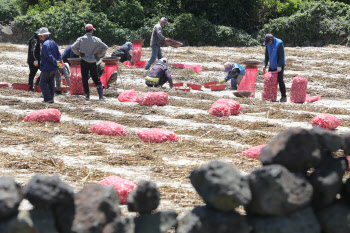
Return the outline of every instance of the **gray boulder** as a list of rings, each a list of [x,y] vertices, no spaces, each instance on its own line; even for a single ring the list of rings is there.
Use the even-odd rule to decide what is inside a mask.
[[[125,217],[122,216],[115,221],[106,225],[107,226],[103,229],[103,233],[135,233],[135,224],[134,217],[127,216]]]
[[[197,206],[190,212],[186,214],[183,218],[179,220],[178,226],[175,233],[214,233],[247,233],[251,232],[252,227],[248,223],[246,217],[234,212],[227,213],[214,210],[207,207],[201,206]]]
[[[273,216],[268,217],[258,216],[249,216],[250,222],[253,228],[253,233],[321,233],[321,228],[315,215],[310,207],[306,208],[306,209],[299,211],[287,216]]]
[[[290,214],[305,207],[310,204],[313,192],[313,189],[310,183],[303,177],[292,173],[283,166],[277,164],[262,167],[254,170],[249,174],[249,181],[252,194],[252,200],[247,207],[248,213],[266,216],[281,216]]]
[[[50,210],[34,208],[34,209],[29,211],[30,217],[32,220],[36,231],[34,232],[43,233],[58,233],[58,232],[55,226],[55,220],[53,214]]]
[[[316,139],[319,145],[319,148],[323,150],[327,150],[331,152],[335,152],[342,148],[342,137],[336,134],[329,130],[323,129],[319,127],[313,127],[310,131],[310,132]]]
[[[290,170],[294,172],[299,172],[306,173],[307,170],[313,167],[317,166],[321,159],[321,155],[320,151],[318,147],[318,142],[316,139],[308,130],[300,128],[291,128],[287,130],[278,134],[268,145],[263,148],[260,155],[260,159],[263,165],[280,164],[284,166]]]
[[[18,215],[11,217],[13,218],[4,219],[0,220],[0,232],[3,233],[37,233],[36,229],[35,229],[33,221],[30,216],[30,213],[27,211],[19,211]]]
[[[313,187],[314,191],[312,201],[312,205],[314,209],[321,209],[326,207],[332,204],[335,199],[337,194],[341,192],[342,186],[343,185],[342,180],[344,174],[347,169],[347,163],[346,159],[342,157],[336,159],[328,156],[326,160],[323,165],[319,167],[310,175],[309,180]]]
[[[208,206],[221,211],[227,212],[236,210],[234,209],[241,205],[245,205],[249,203],[251,199],[251,194],[247,178],[243,177],[234,167],[226,163],[219,161],[213,161],[203,166],[196,168],[190,173],[190,180],[193,186]]]
[[[343,203],[338,202],[328,207],[317,213],[318,218],[321,225],[324,233],[349,233],[350,231],[350,206],[346,205]]]
[[[131,212],[138,212],[141,214],[146,214],[150,213],[158,207],[160,200],[160,193],[155,183],[148,181],[143,180],[138,183],[138,184],[136,188],[131,192],[128,195],[127,203],[128,209]]]
[[[56,175],[45,175],[37,174],[30,180],[24,188],[23,193],[25,198],[36,208],[49,208],[55,204],[60,204],[71,203],[74,198],[74,191],[72,187],[65,183]]]
[[[0,219],[5,218],[11,217],[17,214],[18,212],[18,208],[23,198],[22,193],[21,187],[20,186],[15,180],[13,177],[6,176],[2,176],[1,178],[0,176]]]
[[[109,223],[113,222],[115,219],[120,217],[121,213],[117,194],[115,190],[112,186],[104,186],[97,184],[92,184],[84,187],[76,194],[75,199],[75,217],[73,223],[72,231],[75,233],[89,233],[102,232],[102,229]]]

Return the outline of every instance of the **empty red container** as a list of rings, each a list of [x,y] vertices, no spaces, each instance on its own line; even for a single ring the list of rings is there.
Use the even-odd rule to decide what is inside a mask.
[[[190,92],[191,88],[187,87],[175,87],[175,90],[186,91],[186,92]]]
[[[36,92],[41,92],[41,90],[39,86],[35,86],[34,88]]]
[[[215,85],[219,82],[217,81],[211,81],[213,82],[209,82],[203,83],[203,85],[205,88],[209,88],[211,85]]]
[[[193,90],[201,90],[202,85],[197,84],[193,84],[189,83],[188,82],[187,87],[189,87]]]
[[[184,85],[184,83],[183,82],[179,82],[177,83],[173,83],[174,85],[174,87],[179,87]]]
[[[13,83],[12,86],[13,89],[17,89],[24,90],[28,91],[30,88],[31,87],[27,84],[21,83]]]
[[[9,86],[9,84],[5,82],[0,82],[0,88],[8,88]]]
[[[224,90],[226,86],[225,84],[221,84],[217,85],[211,85],[210,87],[212,91],[217,91]]]
[[[65,93],[69,92],[68,91],[68,87],[61,87],[60,90]]]

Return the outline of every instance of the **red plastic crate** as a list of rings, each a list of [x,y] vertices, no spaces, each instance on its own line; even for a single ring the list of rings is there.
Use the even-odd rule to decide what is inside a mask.
[[[9,84],[5,82],[0,82],[0,88],[8,88],[9,86]]]
[[[206,88],[210,88],[211,85],[215,85],[219,82],[217,81],[211,81],[213,82],[209,82],[203,83],[203,86]]]
[[[211,85],[210,87],[212,91],[220,91],[225,89],[226,85],[224,84],[221,84],[217,85]]]
[[[28,91],[30,89],[30,85],[22,83],[13,83],[12,86],[13,89],[18,89]]]
[[[184,83],[183,82],[179,82],[177,83],[173,83],[174,85],[174,87],[180,87],[184,85]]]
[[[186,92],[190,92],[191,88],[187,87],[175,87],[175,90],[186,91]]]
[[[203,85],[195,84],[188,83],[187,86],[188,87],[189,87],[193,90],[201,90],[202,86]]]

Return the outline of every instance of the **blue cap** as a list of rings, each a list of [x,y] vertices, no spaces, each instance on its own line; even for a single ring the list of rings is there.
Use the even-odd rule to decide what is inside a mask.
[[[126,46],[130,49],[133,49],[132,44],[131,42],[127,42],[122,46]]]

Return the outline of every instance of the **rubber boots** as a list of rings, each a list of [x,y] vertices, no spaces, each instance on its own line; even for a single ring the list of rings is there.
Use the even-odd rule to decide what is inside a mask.
[[[103,86],[102,85],[98,85],[97,88],[98,93],[99,97],[99,100],[102,100],[103,98]]]

